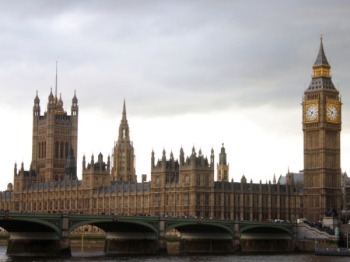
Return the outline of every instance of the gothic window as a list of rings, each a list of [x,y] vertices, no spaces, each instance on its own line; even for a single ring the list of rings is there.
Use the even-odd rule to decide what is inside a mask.
[[[209,194],[205,194],[205,206],[209,206]]]
[[[190,176],[186,175],[185,180],[185,184],[189,184],[189,177]]]
[[[221,170],[216,171],[218,172],[218,181],[221,181]]]
[[[64,152],[64,144],[65,143],[61,142],[60,147],[60,158],[63,158]]]
[[[65,158],[67,158],[69,150],[68,142],[66,142],[65,145]]]
[[[145,207],[148,207],[148,199],[147,195],[144,199],[144,203]]]
[[[189,205],[189,199],[187,194],[185,195],[184,196],[184,205],[187,206]]]
[[[159,186],[160,182],[160,181],[159,177],[156,177],[156,185]]]
[[[55,144],[55,158],[58,158],[59,154],[59,144],[57,141]]]
[[[224,180],[227,181],[228,180],[227,171],[226,169],[224,172]]]
[[[205,177],[205,186],[209,186],[209,174],[206,174]]]
[[[128,197],[125,197],[125,206],[123,207],[128,208]]]
[[[196,185],[199,186],[200,186],[200,175],[197,175],[196,178]]]
[[[158,207],[160,206],[160,197],[158,194],[155,198],[155,206]]]
[[[42,144],[40,141],[38,144],[38,154],[39,160],[41,158],[42,150]]]
[[[200,194],[196,194],[196,205],[199,206],[200,206]]]

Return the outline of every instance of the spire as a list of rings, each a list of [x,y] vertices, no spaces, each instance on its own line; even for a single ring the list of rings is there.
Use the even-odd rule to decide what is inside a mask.
[[[331,79],[331,67],[329,64],[324,51],[323,44],[323,37],[322,32],[321,30],[320,42],[320,46],[317,58],[313,66],[313,71],[312,80],[307,90],[305,91],[314,91],[318,92],[320,90],[336,90],[336,89]]]
[[[72,99],[72,103],[74,104],[75,102],[75,105],[78,101],[77,97],[76,96],[76,90],[74,90],[74,95]]]
[[[38,96],[38,90],[36,90],[36,96],[34,100],[35,105],[36,104],[39,104],[40,102],[40,100]]]
[[[55,96],[57,99],[57,67],[58,61],[56,61],[56,78],[55,91]]]
[[[226,155],[224,145],[224,143],[222,143],[222,146],[221,151],[219,155],[219,165],[226,165]]]
[[[314,66],[324,65],[328,65],[329,67],[329,64],[324,51],[323,44],[323,34],[321,30],[320,37],[320,47],[318,55],[316,60],[314,64]]]
[[[122,112],[123,116],[123,119],[126,119],[126,109],[125,100],[124,98],[123,109],[123,114]]]
[[[52,93],[52,87],[50,87],[50,91],[49,98],[48,96],[49,101],[53,100],[54,97]]]
[[[122,118],[119,129],[119,135],[118,140],[129,140],[129,128],[127,119],[126,115],[126,111],[125,98],[123,104]]]

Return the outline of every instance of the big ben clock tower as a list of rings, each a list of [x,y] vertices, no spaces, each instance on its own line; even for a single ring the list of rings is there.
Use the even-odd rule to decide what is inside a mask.
[[[313,66],[313,71],[312,80],[308,88],[304,93],[302,105],[303,109],[304,156],[304,215],[311,221],[317,221],[324,216],[325,210],[330,210],[334,208],[338,213],[340,210],[340,180],[341,176],[340,159],[340,143],[341,121],[341,103],[338,90],[335,88],[331,78],[330,67],[324,52],[322,34],[321,36],[320,49],[316,60]]]

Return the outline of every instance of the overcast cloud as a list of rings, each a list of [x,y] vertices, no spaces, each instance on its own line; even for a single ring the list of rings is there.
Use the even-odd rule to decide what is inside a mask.
[[[333,82],[340,90],[343,102],[342,169],[349,170],[350,144],[350,67],[350,1],[205,1],[0,1],[0,101],[2,124],[1,138],[2,188],[12,180],[13,164],[24,161],[25,169],[29,168],[31,154],[32,108],[36,90],[38,90],[43,113],[51,87],[55,88],[55,61],[58,60],[58,92],[62,94],[65,110],[70,111],[71,99],[76,89],[80,107],[78,161],[78,174],[81,179],[80,163],[84,152],[89,158],[92,153],[110,154],[120,121],[123,99],[126,98],[128,118],[137,156],[137,174],[150,174],[150,153],[153,147],[159,158],[164,147],[169,154],[172,149],[176,157],[181,144],[188,155],[193,145],[207,156],[213,146],[217,159],[222,141],[225,145],[230,165],[230,176],[238,180],[244,172],[249,180],[272,179],[273,173],[284,174],[289,167],[295,172],[303,168],[301,116],[301,100],[304,89],[311,81],[312,66],[319,49],[319,31],[323,30],[325,51],[332,68]]]

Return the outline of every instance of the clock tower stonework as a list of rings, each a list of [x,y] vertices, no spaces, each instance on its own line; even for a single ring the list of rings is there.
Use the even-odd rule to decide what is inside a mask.
[[[330,70],[330,66],[325,55],[322,38],[321,38],[320,49],[316,60],[313,66],[313,71],[312,80],[307,90],[305,90],[302,103],[303,113],[304,154],[304,200],[303,207],[305,217],[310,221],[317,221],[323,218],[326,210],[333,210],[340,211],[340,203],[341,185],[340,181],[341,177],[340,157],[341,107],[341,102],[339,92],[332,82]]]

